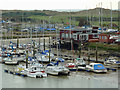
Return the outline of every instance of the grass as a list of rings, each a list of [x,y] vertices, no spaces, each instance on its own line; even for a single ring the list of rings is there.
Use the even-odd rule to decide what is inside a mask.
[[[111,44],[101,43],[90,43],[89,46],[91,48],[96,48],[96,44],[98,48],[98,49],[103,50],[118,51],[118,48],[120,48],[120,45],[115,44]]]
[[[36,22],[39,22],[44,20],[44,21],[47,21],[48,24],[50,20],[50,23],[53,23],[54,24],[54,23],[63,23],[64,22],[64,25],[67,25],[66,23],[69,23],[70,22],[70,20],[69,20],[69,16],[66,15],[66,16],[52,16],[51,19],[49,19],[49,16],[39,16],[38,14],[37,16],[31,16],[27,18],[30,18],[37,21]],[[72,16],[73,18],[72,18],[71,23],[72,25],[75,25],[78,26],[79,22],[78,20],[75,20],[75,18],[82,18],[87,20],[87,17],[86,16]],[[90,23],[91,23],[91,25],[96,25],[96,26],[99,26],[99,20],[96,21],[96,20],[93,19]],[[102,23],[104,24],[110,24],[110,21],[103,21]],[[114,24],[118,25],[118,21],[113,21]],[[99,17],[96,16],[95,18],[98,18],[99,19]],[[41,22],[42,24],[43,22]],[[108,18],[108,17],[107,17]],[[69,24],[68,25],[69,25]]]

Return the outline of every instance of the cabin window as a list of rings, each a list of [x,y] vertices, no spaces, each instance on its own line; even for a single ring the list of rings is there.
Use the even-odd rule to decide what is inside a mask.
[[[37,70],[36,67],[33,69]]]

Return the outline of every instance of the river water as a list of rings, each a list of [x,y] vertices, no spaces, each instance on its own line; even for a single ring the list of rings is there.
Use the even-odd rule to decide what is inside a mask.
[[[50,75],[46,78],[34,78],[18,76],[11,74],[5,73],[4,71],[4,67],[5,69],[6,65],[2,64],[0,64],[0,68],[2,67],[2,69],[0,69],[0,73],[1,71],[2,73],[2,83],[0,83],[2,86],[2,88],[118,88],[118,72],[111,72],[113,71],[106,73],[108,74],[95,74],[91,72],[85,72],[79,71],[71,72],[71,75],[69,76],[52,76]],[[6,66],[8,67],[10,67],[10,66]]]

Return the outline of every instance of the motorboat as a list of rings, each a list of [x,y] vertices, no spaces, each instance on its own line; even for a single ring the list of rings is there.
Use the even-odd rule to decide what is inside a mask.
[[[82,71],[86,70],[86,63],[83,58],[79,58],[75,59],[76,66],[78,71]]]
[[[75,63],[68,63],[66,64],[65,65],[66,69],[67,68],[71,71],[76,71],[77,70],[76,65]]]
[[[39,62],[47,63],[51,62],[52,58],[51,57],[49,61],[49,56],[46,54],[38,54],[37,53],[36,58]]]
[[[68,63],[65,65],[67,68],[71,68],[76,67],[76,64],[74,63]]]
[[[29,78],[30,77],[38,78],[47,77],[47,75],[44,70],[39,67],[35,66],[31,66],[30,68],[27,68],[20,73],[26,74]]]
[[[28,57],[28,63],[30,64],[36,60],[36,59],[32,57]],[[24,59],[25,64],[26,63],[26,59]]]
[[[88,65],[86,65],[86,69],[87,71],[91,71],[97,73],[107,73],[107,69],[102,65],[104,64],[98,63],[91,63]]]
[[[114,58],[107,58],[109,59],[105,59],[104,64],[107,65],[120,65],[120,61],[119,61]]]
[[[8,57],[5,58],[3,58],[3,61],[9,63],[7,61],[11,62],[12,61],[16,62],[17,64],[18,62],[24,61],[26,57],[24,56],[13,55],[11,56],[11,55],[8,55]],[[10,56],[10,57],[9,57]]]
[[[19,72],[24,75],[27,75],[28,77],[39,78],[46,78],[47,76],[47,75],[42,65],[41,64],[37,64],[36,63],[29,65],[27,69],[25,66],[19,66],[18,68],[18,72]]]
[[[46,69],[46,73],[52,75],[58,75],[56,76],[61,75],[69,75],[70,73],[69,69],[68,69],[63,65],[58,65],[58,62],[56,63],[51,62],[51,63],[47,65]]]
[[[18,61],[14,60],[10,59],[12,58],[7,58],[7,61],[6,59],[4,63],[7,65],[18,65]]]
[[[86,65],[86,63],[83,58],[76,58],[75,61],[76,65]]]

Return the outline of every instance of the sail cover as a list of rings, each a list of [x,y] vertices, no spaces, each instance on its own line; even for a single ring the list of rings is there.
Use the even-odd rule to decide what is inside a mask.
[[[96,70],[107,69],[101,64],[95,64],[94,66],[94,70]]]

